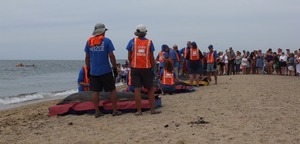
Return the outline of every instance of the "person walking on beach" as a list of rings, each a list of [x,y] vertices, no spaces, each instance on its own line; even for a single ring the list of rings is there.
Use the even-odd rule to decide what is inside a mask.
[[[147,31],[146,26],[145,26],[141,24],[136,27],[136,31],[134,33],[136,37],[130,40],[126,48],[128,52],[128,57],[129,63],[131,67],[131,73],[132,85],[134,86],[135,100],[137,111],[135,114],[136,116],[140,116],[142,115],[141,104],[141,89],[143,85],[148,91],[148,97],[150,105],[150,108],[151,114],[156,114],[160,113],[160,111],[156,111],[154,105],[155,99],[154,95],[153,82],[154,74],[153,76],[152,68],[154,68],[156,64],[153,53],[155,50],[154,46],[151,40],[146,38]]]
[[[80,70],[77,81],[78,85],[78,92],[85,91],[89,91],[90,81],[89,66],[88,68],[85,64],[85,66],[83,66]]]
[[[85,59],[85,63],[90,69],[90,91],[93,91],[92,95],[95,111],[95,119],[103,115],[99,109],[99,95],[103,88],[105,92],[110,92],[110,98],[112,102],[112,108],[113,110],[112,115],[114,116],[123,114],[117,110],[117,100],[115,82],[115,77],[118,75],[117,70],[116,60],[115,56],[113,52],[115,50],[112,42],[109,38],[105,37],[105,33],[107,30],[104,24],[99,23],[95,25],[94,30],[92,35],[87,42],[84,50],[86,54]],[[113,74],[112,70],[109,59],[113,67]]]
[[[215,75],[214,76],[215,84],[217,84],[217,74],[216,70],[217,66],[216,62],[217,60],[217,55],[216,51],[213,50],[213,45],[209,45],[208,47],[209,51],[207,55],[207,70],[208,80],[211,81],[211,74]]]

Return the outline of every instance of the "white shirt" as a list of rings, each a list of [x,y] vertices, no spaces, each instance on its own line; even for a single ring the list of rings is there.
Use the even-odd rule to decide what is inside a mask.
[[[281,55],[279,59],[281,61],[282,61],[286,62],[287,60],[287,56],[285,55]]]

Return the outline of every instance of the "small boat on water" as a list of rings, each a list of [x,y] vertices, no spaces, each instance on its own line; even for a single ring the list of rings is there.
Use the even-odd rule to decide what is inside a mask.
[[[34,64],[30,65],[25,65],[21,63],[17,64],[16,63],[16,67],[35,67],[38,66]]]

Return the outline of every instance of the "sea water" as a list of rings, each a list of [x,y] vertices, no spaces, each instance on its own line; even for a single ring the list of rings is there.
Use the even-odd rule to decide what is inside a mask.
[[[14,105],[25,103],[29,101],[37,101],[56,98],[62,98],[76,92],[78,86],[77,81],[78,75],[80,70],[84,64],[84,60],[0,60],[0,108],[11,107]],[[117,62],[122,64],[126,60],[117,60]],[[22,63],[24,65],[19,67],[15,65]]]

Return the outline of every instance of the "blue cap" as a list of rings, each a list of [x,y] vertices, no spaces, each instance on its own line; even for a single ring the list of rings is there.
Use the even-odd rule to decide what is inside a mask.
[[[213,49],[213,45],[209,45],[208,47],[209,49]]]

